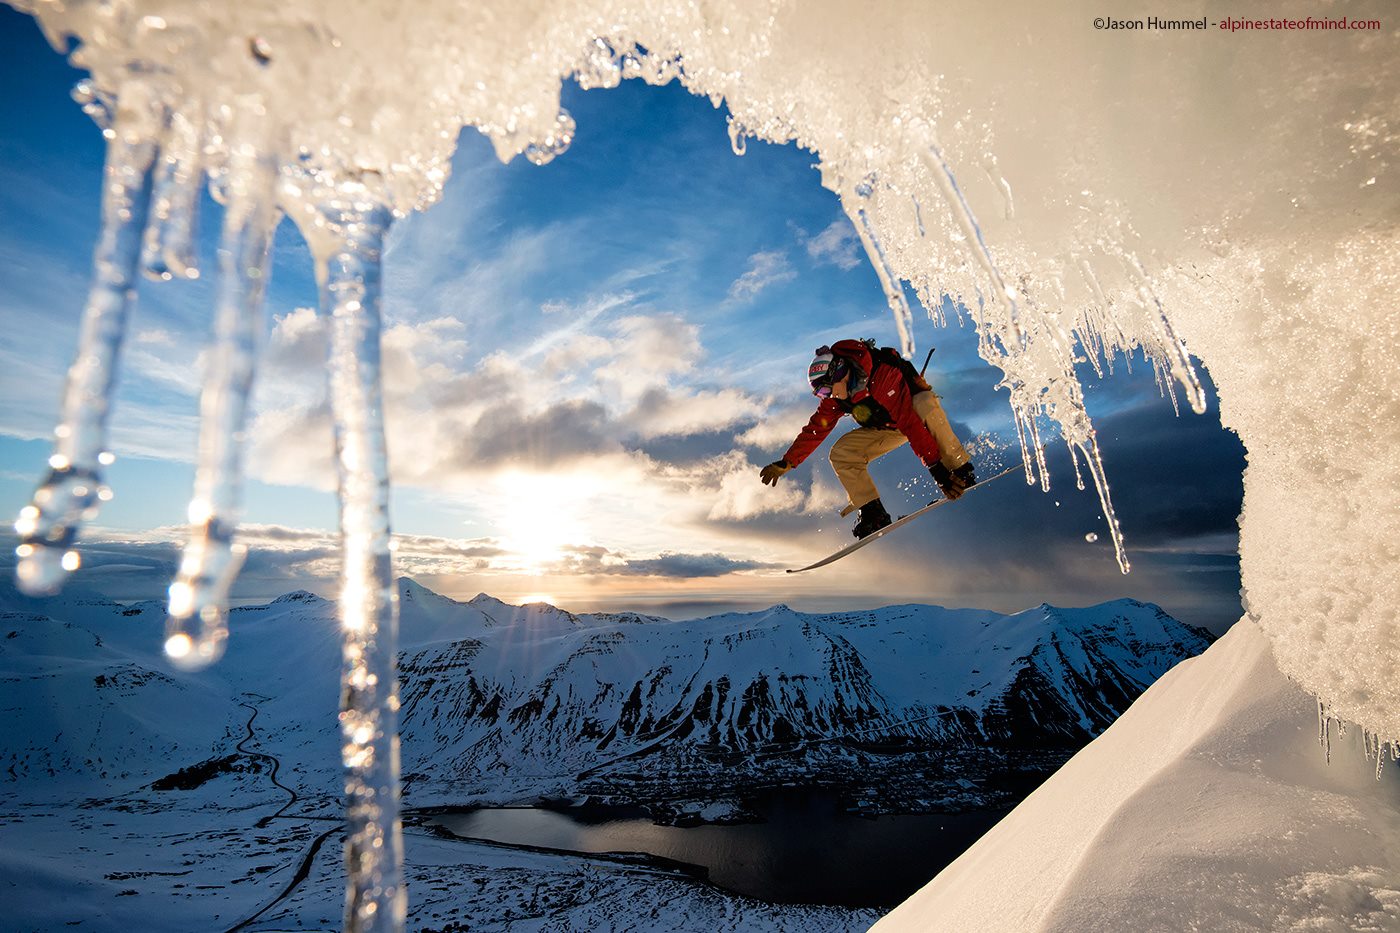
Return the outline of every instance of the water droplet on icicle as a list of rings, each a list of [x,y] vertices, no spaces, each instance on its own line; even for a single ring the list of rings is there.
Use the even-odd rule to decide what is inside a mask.
[[[110,97],[99,92],[91,80],[84,79],[76,83],[71,93],[72,98],[103,132],[104,136],[110,139],[112,135],[111,127],[116,109]]]
[[[743,126],[731,116],[727,120],[728,135],[731,143],[731,149],[736,156],[744,156],[746,152],[746,140],[747,132]]]
[[[575,79],[581,89],[610,88],[618,86],[622,79],[624,66],[618,54],[607,40],[595,37],[584,60],[575,74]]]
[[[568,150],[576,131],[576,123],[567,110],[561,109],[558,114],[554,126],[544,139],[530,143],[524,151],[526,159],[536,165],[545,165]]]

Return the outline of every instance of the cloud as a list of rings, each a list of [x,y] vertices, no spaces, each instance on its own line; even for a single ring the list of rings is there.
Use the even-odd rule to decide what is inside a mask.
[[[333,596],[342,566],[339,535],[329,531],[252,523],[239,529],[238,541],[248,549],[231,597],[236,601],[269,599],[303,587]],[[163,600],[177,569],[187,528],[166,525],[136,534],[91,528],[78,546],[83,562],[72,584],[81,589],[93,589],[113,599]],[[589,544],[562,546],[552,559],[532,569],[535,574],[642,578],[709,579],[733,573],[770,569],[772,565],[756,559],[735,559],[718,552],[665,549],[655,552],[634,552]],[[517,556],[498,539],[395,534],[393,538],[395,574],[423,578],[459,579],[468,575],[518,574]],[[13,574],[15,537],[9,533],[0,535],[0,574]]]
[[[273,484],[306,486],[313,489],[334,490],[337,480],[329,402],[322,398],[312,404],[303,406],[290,406],[259,412],[252,421],[247,458],[251,475]]]
[[[846,272],[856,268],[865,262],[856,234],[849,220],[843,217],[832,223],[815,236],[805,240],[804,245],[809,256],[815,263],[835,265]]]
[[[470,469],[505,464],[542,468],[573,461],[580,457],[620,451],[621,446],[616,436],[609,428],[608,412],[596,401],[568,399],[538,412],[522,413],[506,398],[501,405],[488,406],[469,431],[460,438],[447,465]]]
[[[701,579],[748,571],[772,569],[774,564],[755,560],[735,559],[719,553],[688,553],[664,550],[654,557],[640,557],[598,546],[578,546],[564,549],[558,561],[544,569],[544,573],[595,576],[633,577],[652,577],[678,579]]]
[[[139,375],[140,379],[160,386],[186,398],[198,398],[203,387],[208,361],[207,351],[200,351],[193,360],[180,357],[179,353],[172,353],[173,344],[163,346],[153,342],[138,342],[126,348],[122,365],[125,371]]]
[[[628,293],[606,293],[555,313],[586,324],[505,346],[477,360],[469,357],[456,319],[402,321],[385,331],[383,362],[385,417],[391,474],[397,487],[431,489],[437,497],[463,496],[463,517],[495,536],[470,555],[456,554],[457,567],[537,572],[561,565],[563,549],[606,542],[617,552],[644,556],[672,550],[679,528],[690,550],[718,554],[733,543],[734,523],[787,506],[810,507],[809,493],[758,500],[757,466],[735,450],[734,433],[750,430],[764,418],[769,401],[738,388],[709,385],[700,329],[675,312],[625,313],[632,299]],[[335,475],[323,364],[326,321],[308,308],[278,318],[269,341],[259,415],[252,432],[254,474],[269,482],[327,487]],[[715,501],[725,502],[726,523],[715,524],[709,516]],[[422,554],[418,572],[440,572]],[[632,558],[613,555],[604,564],[616,567]]]
[[[614,353],[606,364],[596,367],[593,374],[602,383],[600,391],[625,403],[634,403],[654,388],[671,385],[673,379],[693,370],[702,353],[699,328],[674,312],[629,316],[618,320],[610,329],[610,340]]]
[[[718,482],[718,489],[708,513],[709,518],[719,520],[745,520],[768,513],[800,511],[806,506],[807,495],[798,483],[789,476],[781,479],[775,487],[769,487],[760,482],[758,474],[759,468],[740,455],[734,454],[721,461],[722,474]]]
[[[713,577],[741,571],[772,568],[772,564],[749,560],[736,560],[717,553],[689,554],[664,552],[656,558],[630,561],[611,572],[628,575],[691,578]]]
[[[573,334],[557,345],[546,348],[540,369],[545,375],[562,380],[574,379],[594,370],[601,360],[607,360],[612,354],[612,343],[603,337],[595,334]]]
[[[172,347],[176,345],[176,341],[169,331],[161,328],[139,330],[134,339],[134,343]]]
[[[270,367],[288,367],[299,370],[303,368],[320,369],[329,351],[327,321],[318,315],[314,308],[300,307],[285,315],[275,317],[273,327],[263,357],[264,365]]]
[[[795,405],[768,412],[766,417],[759,421],[752,427],[736,436],[735,440],[739,445],[772,452],[773,460],[781,456],[810,418],[816,407],[815,401],[810,405]]]
[[[633,305],[637,296],[631,291],[623,290],[595,295],[581,303],[574,304],[556,299],[543,302],[540,307],[541,313],[567,319],[550,329],[523,352],[528,357],[546,352],[585,333],[592,324],[615,310]]]
[[[749,256],[750,268],[732,283],[728,292],[729,299],[738,301],[752,299],[769,286],[794,279],[797,273],[791,266],[785,253],[781,251],[762,251]]]
[[[672,392],[660,387],[654,387],[639,399],[627,420],[641,438],[646,439],[681,435],[686,436],[709,432],[752,421],[763,414],[762,401],[748,394],[736,389],[702,390],[689,393]]]

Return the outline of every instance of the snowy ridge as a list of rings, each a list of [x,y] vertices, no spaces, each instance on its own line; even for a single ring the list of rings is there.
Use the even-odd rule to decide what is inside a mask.
[[[1204,654],[1174,668],[1144,694],[1132,708],[921,891],[874,927],[877,933],[935,929],[955,931],[1119,930],[1400,930],[1400,774],[1392,767],[1377,778],[1356,729],[1329,766],[1317,744],[1314,700],[1280,673],[1265,636],[1246,619]]]
[[[1205,649],[1209,637],[1150,605],[1123,599],[1087,609],[1034,608],[1014,615],[913,605],[839,614],[798,613],[786,607],[682,622],[629,614],[576,615],[541,603],[517,608],[485,595],[461,603],[401,579],[401,749],[410,800],[418,805],[578,795],[661,798],[681,792],[701,801],[735,785],[869,772],[910,764],[896,752],[1061,751],[1061,759],[1106,726],[1131,700],[1177,661]],[[61,773],[70,781],[98,779],[139,785],[228,753],[256,707],[261,744],[312,790],[333,793],[338,644],[335,603],[298,591],[231,614],[232,645],[226,662],[201,674],[172,673],[156,656],[163,613],[155,604],[126,607],[98,598],[71,596],[45,601],[11,598],[31,608],[6,613],[8,638],[0,638],[4,708],[26,713],[0,750],[0,772],[12,782]],[[989,797],[949,798],[966,806]],[[890,806],[912,805],[897,794]]]

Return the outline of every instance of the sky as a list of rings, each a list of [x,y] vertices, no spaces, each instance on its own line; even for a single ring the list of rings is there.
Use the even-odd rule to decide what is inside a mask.
[[[578,129],[570,150],[546,166],[498,162],[484,136],[464,132],[441,201],[393,225],[384,263],[385,391],[398,571],[457,599],[485,592],[514,603],[539,597],[573,611],[634,610],[681,618],[782,604],[814,612],[913,602],[1014,611],[1043,602],[1077,607],[1124,596],[1155,602],[1185,621],[1222,631],[1241,614],[1237,541],[1244,449],[1220,424],[1213,394],[1207,414],[1176,413],[1143,360],[1116,359],[1109,377],[1083,372],[1132,572],[1120,574],[1094,488],[1079,489],[1063,444],[1050,444],[1051,491],[1009,476],[827,568],[795,576],[786,573],[851,541],[841,490],[825,457],[831,441],[772,489],[759,484],[758,468],[780,456],[815,407],[804,374],[815,347],[849,336],[899,344],[880,284],[834,194],[822,188],[811,152],[751,142],[742,158],[731,152],[724,111],[674,85],[656,89],[630,80],[617,89],[563,92]],[[0,513],[18,514],[46,467],[65,372],[72,359],[96,235],[104,140],[68,95],[79,74],[46,45],[30,18],[0,5]],[[195,282],[143,283],[124,351],[111,432],[113,498],[83,535],[77,584],[119,599],[159,598],[173,573],[193,478],[201,357],[211,332],[220,208],[207,198],[201,207],[201,278]],[[289,221],[277,230],[247,462],[243,539],[251,553],[233,593],[239,602],[264,601],[298,587],[332,595],[338,570],[333,451],[325,386],[326,331],[307,247]],[[949,306],[949,325],[937,328],[915,301],[916,363],[935,347],[928,375],[984,476],[1020,458],[1000,373],[977,358],[975,331]],[[910,512],[936,495],[926,472],[907,446],[879,460],[872,472],[893,515]]]

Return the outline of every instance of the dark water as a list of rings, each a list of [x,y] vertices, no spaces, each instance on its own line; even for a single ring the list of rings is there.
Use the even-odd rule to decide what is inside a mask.
[[[730,891],[769,901],[867,907],[896,905],[920,888],[995,823],[1006,811],[866,818],[843,812],[832,797],[794,792],[768,802],[758,809],[767,822],[740,825],[658,826],[644,818],[609,819],[586,809],[567,813],[533,808],[491,809],[436,817],[435,821],[459,836],[590,853],[642,852],[707,868],[710,882]]]

